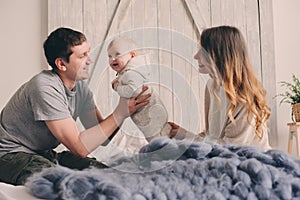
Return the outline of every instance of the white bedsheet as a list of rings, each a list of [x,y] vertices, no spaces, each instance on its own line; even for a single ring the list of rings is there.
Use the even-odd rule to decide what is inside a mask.
[[[8,184],[1,182],[0,183],[0,200],[38,200],[38,199],[31,195],[29,191],[24,187],[26,186],[16,186]]]
[[[109,163],[120,157],[125,156],[129,156],[139,150],[140,148],[148,143],[141,133],[135,133],[132,135],[128,135],[121,131],[117,134],[109,144],[105,147],[101,146],[91,153],[91,157],[92,156],[105,163]],[[28,190],[23,186],[16,186],[0,182],[0,200],[38,200],[33,196],[32,196]],[[55,150],[59,152],[67,149],[63,145],[59,145]],[[135,128],[131,130],[136,130]],[[131,131],[126,131],[129,132]]]

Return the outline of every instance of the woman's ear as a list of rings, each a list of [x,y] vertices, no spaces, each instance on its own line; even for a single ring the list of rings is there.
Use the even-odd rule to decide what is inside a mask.
[[[135,51],[131,51],[133,52],[130,52],[130,54],[132,58],[136,56],[137,55]]]
[[[56,58],[55,63],[58,69],[62,71],[66,71],[65,61],[61,58]]]

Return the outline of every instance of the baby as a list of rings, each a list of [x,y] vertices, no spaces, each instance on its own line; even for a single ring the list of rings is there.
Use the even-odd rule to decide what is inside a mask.
[[[150,75],[149,64],[148,60],[147,55],[137,55],[137,47],[134,41],[128,38],[124,37],[120,37],[111,41],[107,48],[108,55],[109,59],[109,64],[112,69],[117,72],[117,78],[112,81],[112,87],[119,95],[121,97],[129,98],[138,94],[141,90],[142,86],[147,84],[149,80]],[[151,92],[152,94],[149,104],[139,110],[131,116],[132,120],[136,125],[142,132],[149,143],[153,138],[160,136],[168,136],[172,127],[167,123],[168,117],[167,110],[158,96],[153,90],[150,86],[147,91]]]

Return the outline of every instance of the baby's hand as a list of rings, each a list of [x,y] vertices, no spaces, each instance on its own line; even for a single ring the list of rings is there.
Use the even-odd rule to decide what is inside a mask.
[[[116,90],[118,86],[119,82],[120,81],[117,80],[113,81],[112,86],[114,90]]]

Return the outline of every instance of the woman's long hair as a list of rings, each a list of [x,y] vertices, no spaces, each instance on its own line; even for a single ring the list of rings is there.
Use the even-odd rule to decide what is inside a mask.
[[[250,62],[245,42],[241,33],[237,28],[229,26],[220,26],[218,27],[208,28],[201,33],[201,45],[208,55],[208,58],[212,68],[212,76],[214,79],[213,90],[215,94],[220,85],[223,85],[227,97],[230,101],[231,105],[227,114],[231,121],[234,122],[233,113],[239,102],[245,103],[248,109],[247,121],[251,126],[251,120],[254,115],[255,121],[255,127],[256,135],[261,139],[263,135],[262,125],[270,118],[270,109],[266,102],[266,91],[254,75]]]

